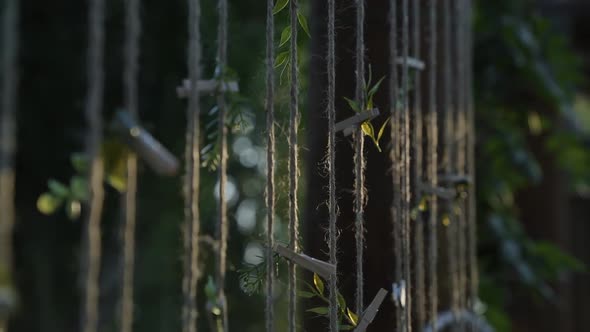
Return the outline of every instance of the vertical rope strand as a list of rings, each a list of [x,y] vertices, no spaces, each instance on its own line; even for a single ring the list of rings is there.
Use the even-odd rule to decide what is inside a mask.
[[[219,127],[220,151],[219,174],[219,216],[217,228],[217,236],[219,245],[218,249],[216,282],[217,290],[217,303],[221,308],[223,327],[222,331],[228,331],[228,316],[225,292],[225,280],[227,264],[227,253],[228,237],[227,204],[226,190],[227,180],[227,161],[228,157],[227,144],[227,137],[228,133],[227,122],[227,111],[225,97],[223,90],[217,95],[217,104],[219,112]],[[218,44],[217,57],[219,74],[221,75],[221,81],[225,78],[227,66],[228,10],[227,0],[219,0],[218,5]]]
[[[364,249],[364,205],[366,200],[365,195],[365,177],[364,134],[359,126],[356,130],[354,138],[354,172],[355,180],[354,191],[355,231],[356,255],[356,282],[355,305],[356,312],[360,315],[363,311],[364,300],[363,297],[364,293],[363,289],[364,285],[363,269]],[[364,32],[365,4],[364,0],[356,0],[356,85],[355,98],[358,104],[362,107],[366,104],[364,88],[369,89],[365,85],[365,51]]]
[[[445,0],[443,6],[443,45],[444,57],[443,76],[444,88],[443,99],[445,121],[444,130],[444,171],[447,176],[453,172],[453,135],[454,131],[453,120],[451,88],[452,81],[451,74],[452,63],[451,20],[451,0]],[[456,267],[457,263],[455,254],[456,250],[456,239],[455,235],[456,222],[451,221],[452,208],[452,202],[446,204],[447,222],[445,230],[445,235],[449,283],[451,307],[454,313],[458,314],[458,284]]]
[[[469,268],[468,275],[469,283],[468,304],[470,309],[473,310],[478,298],[478,285],[479,283],[477,259],[477,225],[476,202],[476,191],[475,148],[476,144],[474,107],[473,90],[473,44],[472,25],[473,5],[471,0],[467,0],[466,14],[467,13],[465,28],[467,37],[466,58],[467,62],[466,75],[467,120],[468,134],[468,139],[467,152],[468,156],[467,165],[467,171],[472,180],[472,182],[468,189],[468,241],[467,247],[468,251]]]
[[[463,32],[464,18],[464,1],[460,0],[455,0],[454,3],[454,38],[455,64],[456,72],[453,74],[456,79],[454,86],[455,98],[454,112],[456,129],[455,132],[454,143],[456,147],[455,164],[456,168],[455,172],[460,175],[466,174],[466,121],[464,73],[465,73],[465,58],[464,49],[465,41]],[[456,258],[457,262],[458,286],[458,304],[461,309],[465,308],[466,302],[466,245],[466,201],[464,197],[459,197],[455,213],[455,217],[457,221],[456,229],[457,235],[457,251]]]
[[[403,107],[402,113],[403,131],[402,142],[403,140],[402,164],[403,170],[402,177],[402,188],[403,223],[402,232],[403,272],[403,277],[406,283],[405,302],[405,331],[411,332],[412,328],[411,319],[412,315],[411,311],[412,305],[409,293],[412,288],[411,275],[410,231],[411,211],[411,171],[411,161],[410,152],[411,142],[410,123],[409,100],[408,96],[410,88],[409,81],[409,71],[406,61],[402,67],[402,85]],[[402,57],[407,60],[409,56],[409,9],[408,0],[403,0],[402,5]]]
[[[403,178],[401,158],[401,142],[403,131],[403,127],[400,114],[399,99],[400,95],[399,88],[399,82],[397,64],[398,51],[397,14],[397,0],[390,0],[389,21],[390,26],[389,37],[389,54],[390,76],[389,83],[391,93],[389,102],[391,115],[391,135],[390,156],[392,167],[392,176],[393,198],[391,210],[391,220],[393,224],[393,234],[395,267],[393,272],[395,283],[398,287],[402,284],[403,276],[402,237],[403,220],[402,217],[402,196],[403,192],[401,180]],[[395,313],[395,327],[402,332],[404,308],[400,303],[400,298],[394,303],[398,307]]]
[[[267,182],[266,193],[267,215],[267,232],[266,236],[267,240],[266,265],[266,305],[265,310],[266,316],[266,332],[274,332],[274,310],[273,306],[274,260],[273,250],[274,242],[274,225],[275,203],[275,130],[274,125],[275,121],[274,96],[275,91],[274,80],[274,56],[275,52],[274,45],[274,27],[273,0],[267,0],[266,33],[266,105],[267,117],[266,121],[267,131]]]
[[[15,174],[14,167],[15,163],[16,141],[17,88],[18,84],[17,56],[18,52],[18,34],[19,0],[6,0],[2,9],[2,34],[1,60],[2,76],[0,84],[1,89],[0,128],[0,274],[2,279],[0,288],[10,292],[12,291],[13,250],[12,239],[15,220],[14,192],[15,184]],[[5,327],[5,322],[0,320],[0,331]]]
[[[290,108],[289,131],[289,203],[289,240],[291,248],[294,252],[299,252],[299,243],[298,234],[299,230],[298,211],[298,202],[297,198],[298,190],[298,173],[299,169],[298,160],[298,132],[299,114],[298,105],[299,101],[298,96],[299,92],[298,87],[298,51],[297,53],[298,20],[297,16],[298,10],[298,0],[290,0],[290,23],[291,29],[290,52],[291,65],[290,82]],[[289,331],[294,332],[296,329],[297,305],[296,292],[296,265],[291,262],[289,264],[289,280],[288,284],[289,292],[289,315],[288,319]]]
[[[89,40],[87,62],[87,81],[88,87],[85,113],[89,132],[87,139],[87,152],[91,162],[91,168],[89,181],[90,187],[90,210],[85,228],[87,232],[85,242],[86,258],[82,265],[86,279],[83,309],[82,331],[86,332],[96,332],[98,323],[99,280],[101,252],[101,232],[100,227],[103,204],[103,163],[100,153],[103,125],[102,116],[104,79],[103,64],[104,40],[104,0],[90,0],[89,13]]]
[[[412,293],[414,296],[414,313],[417,331],[422,331],[425,320],[424,257],[424,221],[421,212],[418,211],[414,225],[413,241],[414,261],[414,288]],[[413,187],[416,188],[420,186],[423,181],[423,125],[421,101],[421,72],[418,70],[414,70],[413,75],[414,80],[413,107],[413,141],[412,148],[414,176]],[[418,1],[412,1],[412,51],[416,59],[420,59],[421,55],[420,45],[421,41],[420,18],[420,9],[421,3]],[[419,191],[415,191],[413,197],[413,206],[416,207],[420,204],[421,196]]]
[[[137,156],[134,154],[130,154],[127,160],[127,188],[124,199],[124,211],[125,219],[123,239],[124,255],[122,300],[121,307],[121,324],[120,328],[122,332],[131,332],[133,323],[133,291],[134,269],[135,243],[136,207],[137,193]],[[124,91],[126,108],[133,118],[138,118],[138,84],[137,80],[139,67],[138,59],[139,55],[139,46],[141,27],[139,9],[140,5],[138,0],[126,0],[126,26],[124,82],[125,87]]]
[[[330,332],[339,332],[338,315],[337,266],[337,209],[336,186],[335,170],[336,158],[336,145],[335,122],[336,118],[335,101],[335,86],[336,82],[335,61],[336,57],[335,42],[336,38],[335,27],[335,0],[327,0],[328,6],[328,36],[327,67],[328,79],[327,108],[329,129],[328,144],[328,163],[329,185],[329,200],[328,204],[329,214],[328,246],[329,250],[329,261],[336,267],[334,274],[330,277],[329,284],[329,308]]]
[[[437,16],[437,0],[429,0],[428,43],[428,98],[429,102],[427,120],[427,174],[429,181],[429,185],[433,188],[438,186],[437,172],[438,168],[438,135],[437,102],[436,98],[437,92]],[[436,195],[431,196],[429,209],[430,213],[427,228],[428,232],[427,275],[427,296],[428,300],[427,315],[431,326],[436,326],[437,318],[438,294],[438,282],[437,277],[438,257],[437,253],[438,249],[438,238],[437,234],[438,222],[438,203]]]
[[[199,204],[200,172],[200,149],[199,145],[200,129],[200,116],[198,82],[200,75],[201,44],[199,27],[201,13],[200,0],[188,0],[189,19],[188,28],[189,38],[188,42],[189,46],[187,64],[189,72],[189,78],[192,83],[189,96],[187,111],[187,136],[185,156],[186,162],[185,196],[184,257],[183,295],[182,328],[183,332],[196,332],[197,306],[196,300],[197,296],[199,246],[200,217]]]

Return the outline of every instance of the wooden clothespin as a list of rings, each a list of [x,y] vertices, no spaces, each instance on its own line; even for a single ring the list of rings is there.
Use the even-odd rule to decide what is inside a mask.
[[[421,183],[418,187],[421,192],[425,194],[437,196],[438,197],[446,200],[450,200],[456,197],[457,193],[458,192],[454,189],[445,188],[441,187],[433,187],[427,184]]]
[[[197,87],[200,94],[211,94],[217,91],[226,92],[239,92],[239,86],[237,81],[233,81],[221,82],[217,80],[199,80]],[[179,98],[186,98],[189,96],[192,86],[190,79],[184,79],[182,85],[177,88],[177,94]]]
[[[398,57],[396,60],[396,64],[401,65],[406,65],[411,68],[418,70],[424,70],[425,68],[425,63],[422,61],[418,59],[410,57],[405,58],[403,57]]]
[[[118,111],[112,125],[113,129],[120,134],[127,145],[135,152],[157,173],[161,175],[171,176],[177,174],[179,167],[179,162],[175,156],[171,153],[147,131],[137,123],[129,113],[124,111]]]
[[[308,270],[317,274],[325,279],[329,279],[336,271],[335,266],[331,264],[308,256],[304,254],[297,253],[281,245],[275,245],[272,249],[280,255],[298,265]]]
[[[400,282],[398,283],[393,283],[392,286],[392,299],[395,305],[403,308],[406,304],[406,285],[405,280],[400,280]]]
[[[378,312],[381,305],[388,293],[385,289],[381,288],[373,300],[370,304],[366,309],[360,318],[357,326],[353,332],[365,332],[367,328],[372,322]]]
[[[379,110],[376,108],[370,110],[355,114],[355,115],[346,119],[335,124],[335,131],[338,132],[343,131],[344,136],[348,136],[352,134],[356,126],[360,126],[363,122],[372,120],[380,114]]]

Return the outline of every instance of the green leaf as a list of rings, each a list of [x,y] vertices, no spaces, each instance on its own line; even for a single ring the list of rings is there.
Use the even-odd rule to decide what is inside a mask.
[[[367,121],[366,121],[361,124],[361,128],[364,134],[370,137],[374,140],[374,129],[371,123]]]
[[[85,201],[89,199],[89,189],[88,180],[85,178],[81,176],[75,176],[71,178],[70,183],[70,190],[74,199]]]
[[[305,311],[315,313],[321,315],[327,315],[329,311],[328,307],[317,307],[306,310]]]
[[[384,75],[369,91],[368,93],[368,97],[371,98],[378,90],[385,77]]]
[[[314,293],[306,291],[299,291],[297,292],[298,296],[299,296],[303,298],[312,298],[316,296]]]
[[[73,167],[77,172],[81,173],[85,173],[88,171],[89,167],[89,163],[88,158],[85,154],[81,153],[73,153],[70,158],[71,163]]]
[[[345,324],[340,326],[340,331],[349,331],[354,329],[355,327],[356,326],[348,325]]]
[[[324,284],[320,277],[315,272],[313,278],[315,289],[322,295],[324,294]]]
[[[281,11],[286,7],[289,2],[289,0],[278,0],[275,5],[273,9],[273,15],[275,15]]]
[[[311,36],[306,18],[305,17],[305,16],[298,11],[297,14],[298,20],[300,25],[306,34],[311,38]]]
[[[288,42],[291,38],[292,31],[291,30],[291,26],[288,26],[284,28],[281,34],[281,36],[280,40],[279,47],[282,46]]]
[[[284,64],[288,59],[290,55],[290,53],[289,51],[285,51],[280,53],[279,53],[275,60],[274,65],[275,68],[277,68]]]
[[[356,314],[348,308],[346,310],[346,316],[349,321],[353,326],[357,326],[358,324],[358,315]]]
[[[386,121],[383,124],[380,129],[377,137],[377,141],[381,141],[380,140],[384,132],[384,130],[386,126],[389,122],[391,118],[388,117]]]
[[[52,194],[53,194],[57,197],[61,198],[65,198],[70,195],[70,190],[64,185],[56,180],[50,179],[48,182],[48,187]]]
[[[362,112],[357,102],[346,97],[343,97],[347,102],[350,108],[354,111],[358,113]]]
[[[81,214],[81,205],[80,201],[73,199],[75,200],[69,200],[66,204],[66,213],[69,219],[71,220],[75,220],[79,218]]]
[[[44,214],[47,215],[53,214],[59,207],[63,201],[62,199],[50,193],[45,193],[40,195],[38,199],[36,204],[39,211]]]
[[[344,312],[346,307],[346,303],[344,298],[340,292],[337,293],[337,298],[340,310],[343,312]]]

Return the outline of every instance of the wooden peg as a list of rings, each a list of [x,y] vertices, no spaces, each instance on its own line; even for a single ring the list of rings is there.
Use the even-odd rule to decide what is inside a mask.
[[[405,58],[401,57],[400,57],[396,59],[396,64],[401,65],[406,65],[411,68],[419,70],[424,70],[425,66],[424,62],[418,59],[410,57]]]
[[[126,144],[156,172],[161,175],[170,176],[177,174],[179,167],[179,162],[175,156],[170,152],[148,132],[137,123],[128,112],[122,111],[118,111],[113,122],[113,127],[122,137]]]
[[[392,286],[392,299],[394,303],[396,306],[405,307],[406,303],[406,285],[405,280],[400,280],[400,282],[398,283],[393,283]]]
[[[336,271],[335,266],[331,264],[311,257],[304,254],[297,253],[291,250],[284,246],[280,245],[274,245],[273,250],[283,257],[304,268],[319,275],[325,279],[329,279]]]
[[[388,293],[385,289],[381,288],[373,300],[370,304],[366,309],[360,318],[357,326],[354,332],[365,332],[367,328],[372,322],[378,312],[381,305]]]
[[[450,200],[456,197],[457,193],[455,189],[451,189],[439,187],[433,187],[427,184],[421,184],[419,185],[419,189],[422,193],[439,197],[446,200]]]
[[[197,88],[200,94],[211,94],[217,91],[226,92],[239,92],[239,86],[237,81],[229,81],[222,84],[216,80],[199,80]],[[184,79],[182,85],[177,88],[177,94],[179,98],[186,98],[189,96],[192,86],[190,79]]]
[[[355,128],[363,123],[363,122],[372,120],[380,114],[379,110],[376,108],[370,110],[355,114],[355,115],[346,119],[335,124],[335,131],[338,132],[343,131],[344,136],[348,136],[352,134]]]

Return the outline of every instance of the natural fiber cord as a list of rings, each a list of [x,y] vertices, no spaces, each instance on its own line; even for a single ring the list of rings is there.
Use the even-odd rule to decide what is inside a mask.
[[[90,191],[90,209],[85,225],[86,237],[83,241],[85,253],[82,263],[82,269],[85,280],[85,293],[83,299],[83,308],[82,331],[87,332],[97,332],[99,309],[98,305],[99,297],[99,281],[101,250],[101,232],[100,227],[103,205],[103,162],[99,152],[102,140],[103,123],[102,118],[104,74],[103,69],[104,35],[104,0],[91,0],[88,13],[89,24],[87,70],[87,97],[85,110],[88,133],[86,148],[91,164],[89,181]]]
[[[123,332],[131,332],[133,323],[133,292],[135,244],[136,207],[137,185],[137,156],[134,154],[129,154],[127,161],[127,182],[123,205],[124,209],[123,252],[123,285],[121,299],[121,323],[120,330]],[[140,5],[139,0],[126,0],[126,22],[125,20],[126,29],[124,54],[125,64],[123,80],[124,80],[124,92],[126,109],[136,120],[138,116],[138,84],[137,80],[139,65],[138,61],[139,51],[139,43],[141,30],[140,15],[139,16]]]
[[[185,200],[184,257],[183,295],[182,328],[183,332],[196,332],[197,308],[196,304],[198,273],[200,217],[199,212],[200,164],[200,148],[199,144],[200,130],[200,123],[199,119],[200,113],[198,83],[191,84],[187,110],[187,117],[186,164],[186,175],[184,183]],[[200,21],[200,0],[188,0],[189,21],[188,25],[189,41],[189,46],[187,63],[189,72],[189,78],[191,82],[198,82],[200,77],[201,42],[199,29]]]

